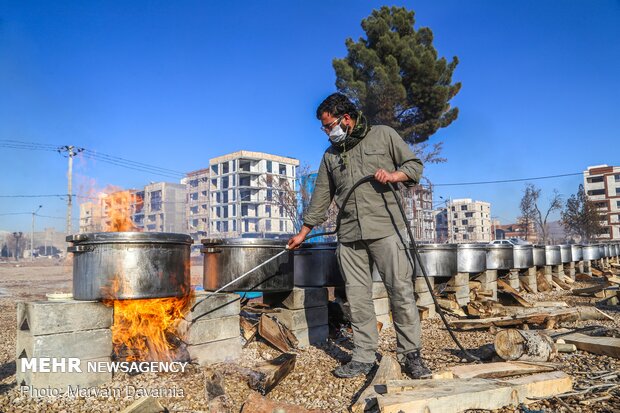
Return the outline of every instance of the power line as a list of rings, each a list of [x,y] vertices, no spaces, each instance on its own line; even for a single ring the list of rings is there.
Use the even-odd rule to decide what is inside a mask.
[[[490,184],[505,183],[518,182],[527,181],[558,178],[572,176],[583,175],[582,171],[577,173],[572,173],[556,175],[526,178],[521,178],[504,180],[486,181],[472,182],[450,183],[443,183],[433,184],[433,186],[453,186],[476,185]]]
[[[106,154],[96,151],[85,149],[85,152],[98,157],[121,162],[125,162],[150,169],[159,170],[163,172],[173,173],[172,174],[185,176],[186,174],[180,171],[174,170],[168,168],[164,168],[147,164],[145,163],[130,160],[116,156]]]
[[[61,197],[69,195],[67,194],[47,194],[43,195],[0,195],[0,198],[36,198],[55,197]],[[74,193],[73,196],[77,196]]]

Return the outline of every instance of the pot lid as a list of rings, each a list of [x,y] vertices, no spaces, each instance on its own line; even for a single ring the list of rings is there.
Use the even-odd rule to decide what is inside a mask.
[[[87,233],[70,235],[66,237],[66,241],[76,244],[121,243],[160,243],[183,244],[191,245],[194,242],[189,234],[170,233],[138,232],[100,232],[98,233]]]

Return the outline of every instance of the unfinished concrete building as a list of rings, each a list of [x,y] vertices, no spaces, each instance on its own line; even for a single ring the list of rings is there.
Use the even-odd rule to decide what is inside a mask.
[[[584,173],[584,188],[587,198],[595,202],[598,209],[603,215],[603,221],[604,232],[596,238],[603,240],[616,240],[620,239],[620,167],[604,165],[589,166]]]

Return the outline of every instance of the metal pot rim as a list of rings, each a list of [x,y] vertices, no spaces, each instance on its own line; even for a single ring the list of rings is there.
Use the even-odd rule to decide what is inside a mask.
[[[172,233],[135,232],[134,232],[100,232],[96,233],[87,233],[70,235],[66,237],[66,241],[78,245],[113,243],[133,243],[174,244],[183,244],[190,245],[194,242],[189,234]]]
[[[281,239],[246,238],[230,238],[226,239],[218,238],[209,238],[207,239],[202,239],[201,243],[206,246],[211,247],[251,247],[267,247],[284,248],[287,244],[289,240]]]
[[[554,251],[560,250],[560,246],[556,245],[546,245],[545,248],[545,250]]]
[[[456,250],[457,246],[457,244],[449,243],[445,244],[417,244],[417,245],[419,249],[430,250]]]
[[[528,250],[533,249],[533,246],[531,245],[514,245],[513,248],[515,250]]]
[[[511,249],[515,246],[511,245],[495,244],[493,245],[487,245],[486,248],[488,250],[496,250],[494,249],[501,250],[506,250]]]
[[[461,250],[466,249],[474,249],[485,250],[487,246],[487,244],[473,244],[469,243],[471,244],[458,244],[458,245],[457,249]]]

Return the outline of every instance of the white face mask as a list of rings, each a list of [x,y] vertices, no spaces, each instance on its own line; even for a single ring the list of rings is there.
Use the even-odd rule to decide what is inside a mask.
[[[330,132],[329,135],[329,139],[333,144],[337,144],[341,142],[346,138],[347,134],[347,132],[343,130],[339,123],[338,125],[333,128]]]

